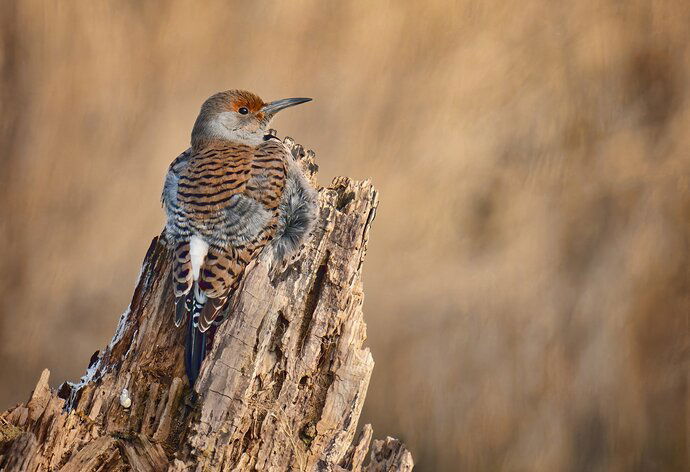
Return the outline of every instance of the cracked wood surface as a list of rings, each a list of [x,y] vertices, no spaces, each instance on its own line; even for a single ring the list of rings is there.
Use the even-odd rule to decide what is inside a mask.
[[[398,440],[375,441],[367,465],[363,465],[374,433],[367,424],[353,443],[374,362],[369,349],[364,346],[366,331],[362,310],[363,296],[361,273],[370,229],[379,199],[371,183],[339,177],[328,187],[319,189],[320,217],[310,241],[289,261],[275,267],[267,251],[251,267],[230,306],[231,316],[219,328],[195,388],[198,397],[193,401],[182,365],[184,329],[176,329],[172,322],[173,303],[170,282],[169,248],[163,235],[154,239],[146,255],[134,295],[109,346],[93,355],[87,373],[79,384],[64,383],[56,392],[48,388],[49,372],[45,370],[28,402],[0,414],[0,471],[110,471],[257,470],[408,471],[412,469],[411,455]],[[315,180],[314,155],[287,138],[284,144]],[[125,409],[119,398],[125,387],[132,404]]]

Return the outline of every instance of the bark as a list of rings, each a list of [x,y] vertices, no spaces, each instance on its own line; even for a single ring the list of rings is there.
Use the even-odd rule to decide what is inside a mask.
[[[49,371],[44,371],[29,401],[0,415],[0,470],[120,471],[244,470],[407,471],[412,469],[411,455],[398,440],[375,441],[368,464],[363,466],[372,436],[371,426],[365,425],[357,440],[353,441],[374,363],[370,350],[364,346],[366,330],[362,312],[363,296],[361,274],[369,233],[379,199],[370,181],[357,182],[339,176],[329,187],[319,189],[320,218],[310,242],[293,258],[277,267],[266,251],[249,270],[242,285],[231,302],[229,319],[219,327],[193,394],[183,373],[183,329],[174,328],[169,247],[163,235],[155,237],[146,255],[134,295],[109,345],[93,356],[86,374],[78,384],[65,383],[56,391],[49,389]],[[314,155],[288,139],[284,142],[314,179]]]

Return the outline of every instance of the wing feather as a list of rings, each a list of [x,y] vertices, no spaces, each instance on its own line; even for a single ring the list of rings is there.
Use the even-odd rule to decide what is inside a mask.
[[[209,148],[197,151],[189,158],[186,166],[181,170],[177,186],[176,198],[181,211],[199,225],[215,225],[230,234],[217,235],[210,247],[199,273],[198,281],[199,289],[206,295],[207,300],[199,318],[199,328],[202,332],[208,329],[225,305],[230,294],[238,285],[247,266],[271,239],[275,233],[278,223],[278,213],[286,178],[286,159],[288,155],[282,144],[251,148],[237,143],[223,147]]]

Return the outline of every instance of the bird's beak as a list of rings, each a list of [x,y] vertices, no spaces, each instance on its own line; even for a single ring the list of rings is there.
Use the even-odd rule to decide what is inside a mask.
[[[262,107],[261,112],[262,112],[268,115],[272,115],[283,109],[300,104],[308,102],[312,100],[311,98],[288,98],[270,102]]]

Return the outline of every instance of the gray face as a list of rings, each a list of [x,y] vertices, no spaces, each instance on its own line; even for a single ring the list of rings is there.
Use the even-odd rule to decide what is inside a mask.
[[[267,131],[272,116],[264,116],[261,120],[256,114],[249,112],[244,115],[235,111],[225,111],[218,114],[207,122],[207,133],[217,139],[227,140],[249,145],[256,145],[262,142],[263,138]]]

